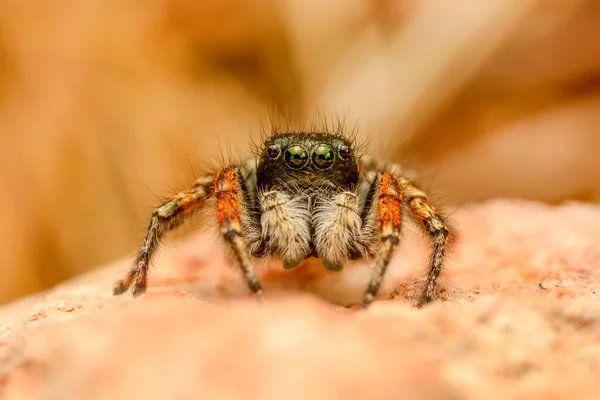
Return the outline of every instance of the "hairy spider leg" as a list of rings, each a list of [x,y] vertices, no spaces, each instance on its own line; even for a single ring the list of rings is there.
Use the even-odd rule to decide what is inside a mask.
[[[240,209],[243,205],[242,193],[240,193],[240,174],[238,168],[230,167],[218,172],[214,185],[215,196],[217,200],[217,216],[221,232],[226,242],[232,250],[243,272],[247,284],[250,290],[257,295],[262,295],[263,290],[252,266],[246,243],[243,237],[240,215]]]
[[[363,309],[367,308],[374,299],[379,289],[395,249],[400,241],[402,218],[402,189],[398,178],[384,171],[376,182],[377,186],[377,193],[378,211],[380,223],[380,247],[377,253],[370,281],[363,298],[360,308]]]
[[[423,229],[431,239],[433,244],[430,261],[430,265],[426,280],[425,286],[418,302],[419,308],[432,301],[435,293],[437,282],[441,273],[448,241],[449,230],[445,223],[443,218],[435,208],[430,203],[427,194],[418,188],[409,179],[401,178],[400,183],[405,193],[406,202]]]
[[[190,214],[189,212],[201,206],[207,198],[212,194],[213,190],[214,177],[208,174],[196,180],[192,187],[174,196],[157,208],[153,213],[141,248],[137,255],[134,264],[125,277],[117,283],[113,290],[113,295],[119,295],[125,292],[133,285],[132,292],[134,296],[138,296],[144,293],[147,287],[147,277],[149,264],[155,253],[159,243],[162,237],[181,223],[184,217]]]

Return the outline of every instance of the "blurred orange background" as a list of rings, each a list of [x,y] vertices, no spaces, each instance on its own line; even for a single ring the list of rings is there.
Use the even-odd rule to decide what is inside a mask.
[[[414,168],[432,188],[436,197],[453,206],[495,197],[515,197],[555,203],[570,199],[597,202],[600,198],[600,45],[600,1],[440,0],[237,0],[55,1],[3,0],[0,9],[0,214],[0,303],[39,290],[103,263],[131,254],[139,246],[148,218],[158,199],[185,187],[202,168],[225,152],[243,156],[250,138],[258,139],[260,126],[274,110],[292,111],[295,118],[310,120],[316,114],[344,116],[351,126],[359,122],[359,137],[367,139],[372,152]]]

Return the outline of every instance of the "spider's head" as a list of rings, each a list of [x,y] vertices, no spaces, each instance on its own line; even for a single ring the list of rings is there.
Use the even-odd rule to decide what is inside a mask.
[[[328,133],[300,133],[291,132],[277,134],[266,139],[260,154],[258,169],[258,184],[264,187],[281,186],[285,187],[312,188],[327,184],[343,189],[350,189],[356,185],[359,176],[358,157],[354,151],[352,141],[342,136]]]

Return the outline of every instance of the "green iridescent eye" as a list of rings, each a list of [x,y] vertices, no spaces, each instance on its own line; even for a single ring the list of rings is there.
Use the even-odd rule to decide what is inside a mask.
[[[308,153],[305,148],[299,145],[293,145],[288,147],[285,153],[285,161],[287,165],[291,168],[296,169],[300,169],[304,167],[307,163],[308,159]]]
[[[324,144],[320,144],[313,150],[312,159],[313,163],[317,168],[322,169],[326,169],[332,166],[334,162],[335,157],[332,148]]]

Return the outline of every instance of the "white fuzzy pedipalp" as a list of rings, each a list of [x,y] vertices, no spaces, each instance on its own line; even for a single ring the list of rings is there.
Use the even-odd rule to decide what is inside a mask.
[[[357,195],[351,192],[343,192],[334,195],[332,198],[320,198],[313,212],[314,236],[313,240],[318,254],[326,263],[333,264],[342,264],[348,259],[349,251],[356,244],[360,237],[362,222],[358,206]]]
[[[270,191],[259,194],[259,201],[262,213],[261,217],[262,235],[263,240],[267,243],[271,251],[281,255],[287,263],[292,264],[298,263],[310,253],[311,234],[310,229],[310,209],[309,196],[301,194],[293,197],[286,193],[278,191]]]

